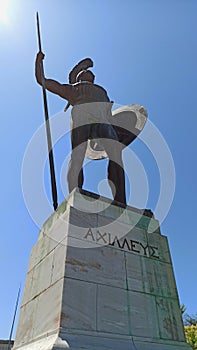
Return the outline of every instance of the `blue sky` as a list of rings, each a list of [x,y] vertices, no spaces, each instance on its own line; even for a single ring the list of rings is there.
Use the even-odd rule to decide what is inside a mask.
[[[37,240],[39,228],[32,219],[23,197],[21,181],[21,172],[23,160],[28,143],[43,122],[43,110],[41,90],[34,79],[34,61],[37,49],[35,12],[39,11],[41,23],[43,50],[46,55],[44,64],[46,76],[66,83],[70,69],[82,58],[91,57],[95,63],[93,69],[97,83],[105,87],[111,99],[121,105],[135,103],[143,104],[148,111],[149,119],[157,128],[167,143],[173,158],[176,175],[176,187],[174,199],[167,216],[161,226],[162,234],[168,236],[180,300],[186,305],[188,314],[197,312],[196,251],[197,242],[196,225],[196,136],[197,121],[196,114],[197,52],[197,24],[196,20],[197,6],[196,0],[82,0],[58,0],[54,1],[18,0],[7,0],[7,11],[4,7],[6,1],[0,1],[1,82],[0,86],[1,106],[0,150],[1,162],[1,202],[0,274],[1,278],[0,299],[0,339],[8,338],[19,284],[24,284],[31,249]],[[158,199],[161,185],[159,172],[155,159],[142,140],[136,140],[129,148],[141,162],[147,176],[149,189],[147,208],[155,209]],[[69,152],[69,141],[68,136],[61,139],[54,148],[58,184],[59,202],[63,200],[68,190],[61,188],[60,175],[65,158]],[[98,183],[104,178],[106,162],[87,164],[85,188],[97,192]],[[139,206],[138,200],[142,195],[139,184],[135,177],[135,171],[130,163],[127,170],[132,176],[127,182],[127,196],[131,205]],[[56,96],[48,94],[49,111],[51,117],[63,111],[66,102]],[[33,198],[38,192],[32,176],[26,180]],[[46,192],[50,201],[48,166],[46,163],[44,174]],[[167,165],[162,176],[168,180],[171,175],[171,170]],[[29,170],[34,175],[35,160]],[[69,125],[69,117],[65,114],[65,125]],[[41,204],[38,199],[37,206],[42,212]],[[158,152],[162,159],[162,151],[158,146]],[[132,190],[137,183],[138,192]]]

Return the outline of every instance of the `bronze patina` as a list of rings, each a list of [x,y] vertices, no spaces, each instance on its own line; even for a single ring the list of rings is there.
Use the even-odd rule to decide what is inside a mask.
[[[69,102],[65,109],[72,105],[71,118],[71,136],[72,152],[67,175],[69,193],[75,188],[82,189],[84,180],[83,169],[83,163],[85,156],[91,159],[101,159],[107,157],[109,158],[108,169],[108,180],[113,196],[115,202],[119,202],[126,207],[125,182],[125,177],[122,159],[122,150],[135,139],[144,126],[146,119],[146,111],[142,106],[136,105],[129,105],[124,108],[120,108],[112,112],[113,101],[111,102],[105,89],[99,85],[94,83],[95,76],[88,68],[93,66],[92,60],[87,58],[79,62],[72,70],[69,75],[69,84],[62,84],[52,79],[48,79],[44,77],[42,67],[44,56],[43,52],[38,52],[36,59],[35,72],[37,82],[49,91],[58,95]]]

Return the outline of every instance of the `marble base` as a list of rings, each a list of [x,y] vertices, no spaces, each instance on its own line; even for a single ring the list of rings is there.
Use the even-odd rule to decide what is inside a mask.
[[[160,233],[159,223],[147,212],[128,207],[126,210],[117,205],[112,205],[104,198],[98,199],[86,192],[80,193],[75,189],[43,226],[37,243],[32,249],[23,298],[14,349],[33,350],[58,350],[62,349],[83,350],[175,350],[190,349],[185,340],[179,303],[167,238]]]

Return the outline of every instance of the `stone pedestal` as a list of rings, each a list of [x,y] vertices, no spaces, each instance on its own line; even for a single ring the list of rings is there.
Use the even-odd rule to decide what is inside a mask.
[[[157,220],[142,214],[140,210],[132,208],[125,209],[108,203],[105,199],[96,199],[87,193],[82,194],[75,190],[70,195],[47,221],[40,232],[38,241],[32,250],[21,309],[14,349],[33,350],[58,350],[62,349],[81,350],[183,350],[190,349],[185,340],[177,292],[167,240],[160,232]]]

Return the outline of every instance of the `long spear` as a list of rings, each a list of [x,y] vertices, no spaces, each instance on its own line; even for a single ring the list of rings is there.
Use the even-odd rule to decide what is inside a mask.
[[[16,315],[18,307],[19,299],[20,298],[21,286],[20,286],[18,291],[16,303],[15,308],[13,320],[12,324],[9,338],[8,345],[7,349],[10,350],[12,346],[12,335],[15,322]]]
[[[52,146],[51,134],[50,127],[48,109],[47,101],[46,90],[43,82],[42,86],[43,98],[44,106],[45,118],[46,132],[47,138],[48,150],[50,169],[51,184],[52,192],[53,204],[54,210],[56,210],[58,206],[57,193],[56,181],[55,174],[54,162]],[[37,25],[38,43],[39,51],[42,52],[41,41],[40,29],[39,18],[38,12],[36,13],[37,21]],[[44,71],[43,60],[41,63],[41,67],[42,77],[44,77]]]

